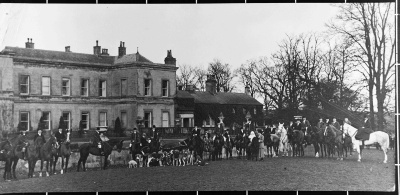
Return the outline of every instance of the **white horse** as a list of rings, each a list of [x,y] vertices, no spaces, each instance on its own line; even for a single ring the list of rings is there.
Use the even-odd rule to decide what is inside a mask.
[[[383,163],[387,163],[387,153],[389,146],[389,135],[386,133],[382,131],[378,131],[371,133],[369,139],[364,141],[364,145],[371,145],[377,143],[380,145],[384,153],[385,158],[384,159]],[[360,146],[362,145],[362,141],[358,140],[355,139],[355,135],[357,134],[358,130],[350,125],[346,123],[344,123],[343,127],[344,133],[349,135],[352,139],[353,147],[357,151],[359,155],[358,162],[361,162],[361,152]]]
[[[288,156],[288,144],[289,146],[288,140],[287,131],[284,127],[284,124],[279,123],[277,130],[277,134],[281,136],[280,137],[279,149],[282,153],[283,152],[282,156]]]

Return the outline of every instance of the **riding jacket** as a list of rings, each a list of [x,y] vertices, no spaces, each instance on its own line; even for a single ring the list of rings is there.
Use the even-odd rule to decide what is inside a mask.
[[[138,143],[140,142],[140,137],[139,133],[135,133],[135,132],[131,134],[131,142]]]
[[[61,132],[61,134],[58,130],[55,134],[55,136],[57,140],[58,143],[64,142],[66,140],[66,136],[64,132]]]
[[[371,128],[371,124],[369,119],[368,119],[364,121],[364,128]]]
[[[322,129],[325,124],[324,122],[323,122],[318,122],[317,125],[317,127],[321,129],[321,127]]]
[[[338,130],[340,130],[340,126],[339,122],[335,121],[337,122],[332,122],[332,125]]]
[[[34,136],[34,142],[40,135],[41,139],[42,137],[43,143],[46,143],[46,140],[43,133],[41,135],[37,134]]]

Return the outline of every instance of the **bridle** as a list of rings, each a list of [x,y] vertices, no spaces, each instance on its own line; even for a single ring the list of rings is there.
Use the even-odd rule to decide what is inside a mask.
[[[353,135],[350,135],[348,131],[348,129],[347,129],[345,134],[349,135],[352,139],[357,133],[358,131],[358,130],[357,128]]]

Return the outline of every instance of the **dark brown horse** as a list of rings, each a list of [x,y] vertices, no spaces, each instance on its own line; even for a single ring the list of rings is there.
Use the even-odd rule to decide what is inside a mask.
[[[236,149],[238,157],[238,159],[241,159],[241,156],[244,155],[245,151],[244,139],[242,134],[240,133],[238,133],[235,137],[234,142],[234,146]]]
[[[331,142],[330,144],[332,148],[331,150],[334,151],[334,148],[337,148],[338,158],[337,160],[343,160],[343,133],[341,130],[337,129],[332,125],[329,125],[327,129],[328,133],[329,134],[333,137],[331,140],[332,144]]]
[[[13,179],[17,179],[15,172],[19,159],[24,159],[25,155],[25,151],[28,144],[26,137],[23,135],[18,135],[8,140],[11,142],[12,149],[11,157],[10,161],[8,169],[7,167],[6,169],[11,172],[11,178]]]
[[[72,151],[71,150],[70,146],[69,133],[67,133],[67,137],[66,141],[62,142],[58,151],[55,157],[53,165],[53,172],[55,175],[56,171],[56,165],[59,158],[61,157],[61,169],[60,173],[63,174],[65,169],[65,172],[67,172],[68,165],[70,156]],[[64,158],[65,160],[65,167],[64,164]]]
[[[303,132],[298,130],[294,130],[292,133],[292,138],[293,152],[293,156],[304,156],[304,147],[303,149],[304,134]]]
[[[5,162],[5,166],[3,178],[7,181],[9,181],[11,178],[11,166],[10,166],[12,155],[12,148],[11,143],[9,140],[5,140],[5,141],[0,142],[0,161],[4,161]]]
[[[29,144],[29,145],[26,149],[26,158],[28,162],[28,170],[29,168],[28,174],[28,178],[32,178],[33,177],[34,169],[39,158],[40,153],[40,149],[43,144],[42,136],[41,138],[40,136],[32,143],[34,144]]]
[[[50,167],[50,174],[51,172],[51,167],[53,163],[54,156],[56,156],[57,151],[56,146],[55,148],[57,142],[55,137],[51,133],[50,137],[47,142],[40,147],[39,159],[41,162],[41,168],[39,173],[39,177],[42,177],[43,167],[43,163],[46,162],[46,176],[49,176],[49,165]]]
[[[351,138],[348,134],[346,134],[344,139],[343,150],[344,150],[346,154],[346,158],[347,156],[348,151],[350,152],[350,156],[352,156],[353,146]]]
[[[113,139],[108,140],[110,141],[105,141],[103,145],[103,147],[104,155],[102,155],[98,147],[94,145],[91,143],[86,143],[81,145],[79,149],[80,155],[80,159],[79,157],[77,170],[79,173],[81,162],[83,167],[83,171],[86,171],[86,166],[85,168],[86,161],[90,153],[91,154],[97,156],[104,156],[105,158],[104,163],[103,170],[105,170],[107,166],[107,161],[108,157],[111,153],[115,145],[117,148],[117,152],[121,152],[123,144],[123,140]]]
[[[280,140],[280,138],[275,134],[270,134],[269,130],[268,132],[267,130],[266,133],[264,135],[264,144],[266,148],[267,157],[274,157],[278,155],[278,151]]]

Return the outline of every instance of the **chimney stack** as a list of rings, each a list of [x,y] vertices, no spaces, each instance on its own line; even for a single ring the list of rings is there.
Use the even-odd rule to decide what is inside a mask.
[[[172,51],[171,50],[167,50],[167,57],[165,59],[165,64],[169,64],[176,65],[176,58],[173,58],[172,53]]]
[[[122,57],[122,56],[126,55],[126,48],[124,44],[124,42],[120,41],[120,47],[118,48],[119,52],[119,53],[118,57]]]
[[[98,40],[96,40],[96,46],[94,46],[94,55],[100,55],[101,53],[100,54],[101,50],[101,46],[98,46]]]
[[[65,48],[65,52],[70,52],[70,46],[66,46]]]
[[[250,88],[248,83],[246,82],[245,90],[245,94],[248,95],[252,96],[251,95]]]
[[[101,55],[104,56],[109,56],[108,51],[108,49],[103,48],[102,51]]]
[[[215,93],[216,95],[216,90],[217,92],[216,87],[217,81],[215,79],[215,75],[207,75],[206,86],[206,91],[214,95]]]
[[[28,38],[28,42],[26,42],[26,48],[34,49],[34,43],[32,42],[32,38]]]

